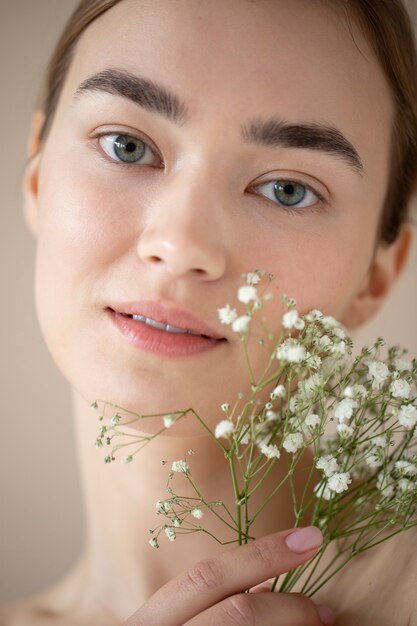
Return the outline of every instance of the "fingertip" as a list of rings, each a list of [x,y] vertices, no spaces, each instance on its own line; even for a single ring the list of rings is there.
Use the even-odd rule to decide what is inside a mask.
[[[334,624],[335,620],[335,615],[332,609],[329,607],[325,605],[319,605],[321,604],[317,605],[316,604],[316,608],[320,618],[324,626],[331,626]]]
[[[293,552],[300,554],[317,548],[321,546],[323,542],[323,536],[320,530],[314,526],[311,526],[297,529],[286,537],[285,540],[287,547]]]

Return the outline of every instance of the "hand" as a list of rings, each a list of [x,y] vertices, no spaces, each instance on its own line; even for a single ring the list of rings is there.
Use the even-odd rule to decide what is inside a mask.
[[[125,622],[123,626],[238,626],[320,626],[333,623],[331,611],[327,607],[317,606],[309,599],[301,594],[289,593],[244,593],[245,589],[250,589],[268,579],[287,572],[312,558],[322,542],[322,535],[316,527],[310,527],[305,529],[289,530],[272,534],[198,563],[186,572],[170,581],[156,592],[148,601]]]

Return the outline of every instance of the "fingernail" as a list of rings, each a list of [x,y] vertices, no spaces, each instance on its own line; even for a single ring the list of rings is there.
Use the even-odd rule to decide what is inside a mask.
[[[322,622],[325,626],[331,626],[334,624],[335,620],[335,616],[333,610],[328,607],[324,605],[316,605],[317,610],[319,614],[319,616]]]
[[[323,537],[321,531],[317,528],[313,526],[298,529],[286,537],[285,541],[290,550],[297,553],[302,553],[318,547],[323,543]]]

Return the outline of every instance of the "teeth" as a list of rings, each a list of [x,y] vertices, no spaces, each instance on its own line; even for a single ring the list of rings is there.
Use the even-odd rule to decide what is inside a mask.
[[[200,333],[185,329],[182,329],[169,324],[160,323],[150,318],[140,315],[132,315],[131,317],[136,321],[140,321],[145,323],[155,328],[168,332],[176,334],[184,334],[199,335]]]

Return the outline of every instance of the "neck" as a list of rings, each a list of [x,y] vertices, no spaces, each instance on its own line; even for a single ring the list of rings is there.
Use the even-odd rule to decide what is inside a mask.
[[[166,518],[155,513],[156,501],[169,498],[166,487],[172,460],[185,459],[186,450],[193,449],[196,454],[187,457],[193,481],[206,501],[222,501],[234,516],[236,506],[229,465],[220,448],[209,436],[191,437],[160,436],[140,451],[129,465],[121,465],[117,456],[115,462],[105,466],[106,447],[97,450],[94,445],[100,423],[96,414],[79,395],[74,393],[73,398],[81,476],[85,506],[86,528],[84,550],[75,571],[86,602],[101,604],[107,615],[113,615],[115,622],[119,623],[137,610],[156,589],[198,561],[227,548],[205,532],[195,532],[183,537],[179,528],[176,541],[170,542],[163,532],[159,540],[160,547],[157,551],[149,546],[149,530],[167,522]],[[250,529],[251,536],[257,537],[295,525],[289,490],[284,487],[275,496]],[[205,528],[222,543],[236,539],[236,533],[220,522],[215,513],[206,510],[201,520],[190,518],[192,522]],[[251,500],[251,509],[256,511],[286,472],[286,463],[278,461],[273,470]],[[197,495],[183,474],[176,475],[171,485],[179,495],[193,497]],[[230,522],[224,508],[220,506],[213,510]],[[162,467],[161,460],[170,461]]]

